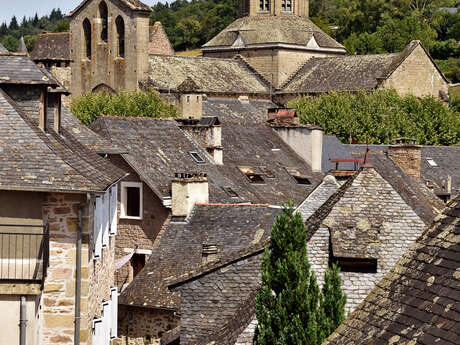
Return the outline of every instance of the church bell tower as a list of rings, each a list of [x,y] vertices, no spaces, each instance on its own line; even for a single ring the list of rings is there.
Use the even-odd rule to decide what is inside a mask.
[[[277,16],[284,15],[293,15],[308,18],[309,14],[309,0],[239,0],[239,13],[240,17],[267,15]]]

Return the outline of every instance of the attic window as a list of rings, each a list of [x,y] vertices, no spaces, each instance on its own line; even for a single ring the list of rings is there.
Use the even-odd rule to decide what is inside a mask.
[[[238,194],[230,187],[222,187],[222,188],[230,197],[234,198],[238,198]]]
[[[302,174],[300,170],[297,168],[286,168],[287,172],[295,179],[298,184],[305,185],[311,185],[311,183],[308,177]]]
[[[195,161],[196,162],[200,164],[206,163],[205,162],[205,160],[196,152],[189,152],[189,153],[191,156]]]
[[[269,178],[274,178],[275,176],[273,172],[269,169],[265,167],[262,167],[260,168],[265,175],[266,176]]]
[[[239,167],[238,169],[245,175],[252,184],[264,184],[265,182],[262,176],[262,173],[259,171],[253,168],[247,167]]]
[[[427,161],[431,167],[438,167],[438,164],[434,161],[435,160],[431,158],[427,158],[426,157]]]

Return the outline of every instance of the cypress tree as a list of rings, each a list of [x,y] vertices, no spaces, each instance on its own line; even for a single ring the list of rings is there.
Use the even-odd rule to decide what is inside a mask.
[[[306,230],[301,215],[294,212],[292,203],[283,207],[283,212],[277,218],[271,232],[271,249],[265,251],[262,262],[262,286],[256,299],[256,314],[258,322],[254,339],[254,345],[313,345],[320,344],[319,334],[320,328],[320,320],[319,307],[320,293],[314,273],[310,273],[310,266],[307,255],[306,242]]]
[[[323,340],[333,332],[345,319],[345,311],[346,297],[341,288],[341,279],[339,274],[340,270],[338,266],[334,263],[331,268],[327,269],[324,276],[324,284],[322,289],[320,307],[322,335],[321,336],[322,340]]]

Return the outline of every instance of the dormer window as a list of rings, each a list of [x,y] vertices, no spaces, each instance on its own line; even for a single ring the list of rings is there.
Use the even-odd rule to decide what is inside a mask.
[[[259,10],[261,11],[268,12],[270,9],[270,0],[260,0],[260,5]]]
[[[106,3],[102,1],[99,5],[99,11],[101,22],[101,39],[102,41],[107,43],[108,39],[108,9]]]
[[[262,176],[263,174],[257,169],[249,167],[239,167],[238,169],[246,176],[250,183],[255,184],[264,184],[265,182],[263,177]]]
[[[281,1],[282,7],[282,11],[289,12],[293,11],[292,10],[292,6],[291,4],[292,0],[283,0]]]

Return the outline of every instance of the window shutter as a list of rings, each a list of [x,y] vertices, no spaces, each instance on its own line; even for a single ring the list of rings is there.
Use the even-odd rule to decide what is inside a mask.
[[[118,190],[117,185],[115,185],[111,188],[110,197],[110,215],[111,219],[110,226],[110,235],[116,235],[117,233],[118,219],[117,209],[118,205]]]
[[[102,245],[105,249],[109,244],[109,216],[110,198],[109,191],[108,191],[104,194],[103,198],[102,219],[102,229],[103,233],[102,240]]]
[[[95,345],[104,345],[103,342],[103,320],[100,318],[93,320],[92,331],[92,344]]]
[[[102,197],[98,196],[96,199],[94,213],[94,257],[96,258],[100,258],[102,253],[102,219]]]
[[[117,287],[113,287],[115,288],[111,288],[111,311],[112,315],[111,320],[111,338],[117,338],[118,330],[117,328],[118,324],[118,291]]]
[[[112,325],[111,318],[112,317],[111,310],[111,303],[110,301],[107,301],[103,302],[103,313],[102,317],[103,323],[103,344],[106,345],[110,345],[111,333],[111,323]]]

